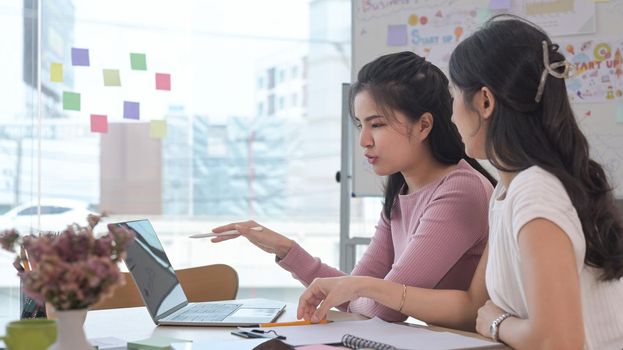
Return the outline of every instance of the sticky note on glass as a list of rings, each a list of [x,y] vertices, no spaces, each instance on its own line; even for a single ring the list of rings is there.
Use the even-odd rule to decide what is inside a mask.
[[[121,86],[119,70],[113,69],[103,69],[103,73],[104,83],[105,86]]]
[[[123,117],[126,119],[133,119],[137,120],[140,119],[140,106],[139,102],[125,101],[124,102],[124,108]]]
[[[84,48],[71,48],[72,65],[75,66],[90,66],[89,54],[89,50]]]
[[[388,25],[387,34],[387,46],[406,46],[408,38],[407,35],[407,25]]]
[[[489,7],[490,10],[507,10],[511,8],[511,0],[490,0]]]
[[[155,77],[156,79],[156,89],[159,90],[165,90],[170,91],[171,89],[171,79],[170,74],[160,73],[156,73]]]
[[[91,132],[96,133],[107,133],[108,131],[108,125],[107,116],[105,115],[100,115],[92,114],[90,117],[91,128]]]
[[[130,53],[131,69],[134,70],[147,70],[146,59],[146,55],[142,53]]]
[[[167,129],[166,121],[162,120],[152,120],[150,123],[150,135],[149,133],[150,138],[158,139],[162,139],[166,137]]]
[[[51,63],[50,70],[50,81],[53,82],[63,82],[63,65],[60,63]]]
[[[63,109],[65,110],[69,110],[80,111],[81,104],[80,101],[80,93],[70,92],[65,92],[67,91],[63,92]]]

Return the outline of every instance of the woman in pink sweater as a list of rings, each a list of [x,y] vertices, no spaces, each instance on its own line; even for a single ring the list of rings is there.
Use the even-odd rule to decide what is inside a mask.
[[[412,52],[401,52],[380,57],[362,68],[351,90],[351,114],[360,131],[360,144],[376,174],[388,177],[384,197],[383,209],[373,238],[365,254],[353,270],[352,275],[375,277],[406,285],[426,288],[467,289],[487,242],[487,219],[488,203],[495,180],[475,161],[465,155],[464,147],[456,128],[451,122],[452,102],[448,89],[448,80],[438,68]],[[316,278],[345,276],[345,273],[327,265],[312,256],[294,241],[264,227],[260,230],[256,222],[248,221],[214,228],[213,232],[218,233],[234,229],[258,247],[275,255],[278,264],[307,286]],[[376,316],[389,321],[400,321],[406,319],[405,315],[367,298],[356,298],[340,307],[370,317]],[[239,236],[213,237],[212,242],[220,242]]]

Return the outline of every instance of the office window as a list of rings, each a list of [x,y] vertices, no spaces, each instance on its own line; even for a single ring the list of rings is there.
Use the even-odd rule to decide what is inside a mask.
[[[113,222],[142,216],[151,219],[175,268],[225,262],[239,271],[241,296],[265,296],[295,301],[303,286],[274,264],[273,258],[242,239],[216,245],[206,241],[190,241],[187,236],[225,223],[253,219],[296,240],[313,254],[337,267],[337,251],[324,249],[328,241],[334,246],[339,238],[339,188],[332,179],[340,164],[340,84],[350,78],[350,67],[334,47],[350,41],[330,33],[348,33],[350,18],[325,19],[323,13],[349,13],[350,1],[314,2],[303,0],[282,0],[223,2],[184,0],[173,3],[144,0],[95,2],[87,0],[8,1],[0,5],[0,34],[5,50],[16,54],[0,56],[4,74],[0,90],[4,101],[0,108],[0,228],[22,227],[26,230],[45,229],[83,220],[87,211],[109,211]],[[0,319],[4,310],[15,318],[18,281],[10,267],[12,256],[0,252],[0,279]],[[275,111],[286,109],[291,91],[274,91],[277,80],[286,81],[292,76],[300,80],[313,94],[301,93],[299,115],[278,117]],[[42,66],[37,71],[37,25],[41,25]],[[292,69],[314,53],[318,63]],[[27,215],[12,215],[11,209],[21,208]],[[42,20],[37,20],[37,3],[41,4]],[[40,197],[42,201],[41,217],[35,208]],[[322,77],[328,67],[337,74]],[[311,133],[319,139],[300,137]]]
[[[275,87],[275,82],[276,68],[272,67],[273,68],[269,68],[267,72],[268,81],[267,88],[270,89],[271,89]]]
[[[308,92],[307,85],[305,85],[302,87],[301,100],[302,98],[301,105],[303,107],[307,107],[308,95],[307,97]]]
[[[276,95],[272,94],[268,96],[268,108],[267,113],[270,117],[271,116],[275,114],[275,96]]]
[[[304,57],[302,60],[302,76],[304,79],[308,77],[308,61],[307,57]]]
[[[298,66],[293,66],[291,69],[291,77],[294,79],[298,78]]]

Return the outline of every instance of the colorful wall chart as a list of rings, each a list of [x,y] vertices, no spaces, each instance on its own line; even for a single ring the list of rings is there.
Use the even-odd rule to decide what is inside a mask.
[[[608,169],[617,196],[623,198],[623,157],[623,89],[622,62],[623,48],[621,30],[623,19],[623,0],[509,0],[354,0],[353,5],[353,37],[352,78],[356,77],[356,72],[365,64],[383,54],[407,50],[416,52],[444,70],[448,67],[448,59],[453,48],[493,15],[505,13],[512,13],[528,19],[546,30],[560,47],[559,51],[578,66],[578,74],[566,80],[568,90],[576,116],[583,119],[582,128],[591,144],[591,154]],[[362,195],[383,195],[375,174],[358,161],[353,161],[353,192]],[[354,160],[363,158],[354,135],[352,147]]]
[[[524,1],[514,1],[513,4],[512,12],[528,19],[547,31],[551,36],[571,35],[595,33],[596,29],[595,0],[526,0]]]
[[[623,101],[623,38],[617,39],[595,39],[589,40],[571,39],[559,40],[560,50],[569,60],[576,65],[577,72],[573,77],[567,80],[567,86],[570,98],[574,102],[592,102]]]
[[[482,12],[487,11],[474,8],[460,9],[430,9],[426,8],[407,12],[402,18],[402,23],[398,21],[387,26],[386,45],[394,49],[410,49],[438,65],[447,66],[452,51],[456,45],[482,22]]]

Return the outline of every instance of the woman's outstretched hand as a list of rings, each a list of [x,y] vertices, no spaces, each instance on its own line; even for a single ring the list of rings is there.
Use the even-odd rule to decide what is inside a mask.
[[[297,312],[297,318],[303,318],[316,323],[325,318],[329,309],[333,307],[358,298],[358,289],[365,281],[365,277],[357,276],[341,276],[343,277],[325,278],[317,278],[312,282],[300,297]]]
[[[260,225],[254,221],[250,220],[245,222],[232,223],[214,228],[212,232],[217,233],[221,233],[226,231],[235,230],[239,232],[239,235],[228,235],[220,237],[215,237],[210,240],[215,243],[237,238],[242,235],[252,243],[261,249],[269,253],[274,254],[280,259],[283,259],[288,253],[293,244],[292,240],[280,234]]]

